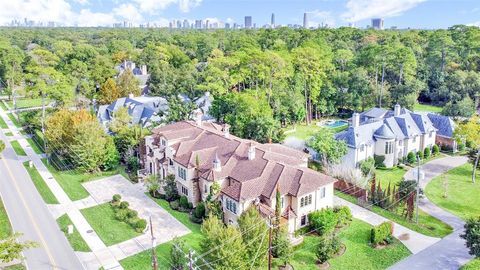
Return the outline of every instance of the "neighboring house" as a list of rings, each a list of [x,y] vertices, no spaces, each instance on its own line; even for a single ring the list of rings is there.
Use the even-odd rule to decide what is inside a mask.
[[[118,64],[115,68],[117,71],[119,76],[124,72],[127,70],[133,71],[132,72],[134,76],[138,81],[140,89],[141,87],[141,92],[143,95],[148,94],[149,88],[148,90],[147,82],[150,76],[147,71],[147,66],[145,65],[141,65],[139,69],[134,62],[125,60],[124,62],[119,65]]]
[[[277,144],[262,144],[236,137],[230,134],[228,126],[202,121],[201,115],[197,115],[197,120],[180,122],[153,129],[153,134],[145,138],[145,153],[143,163],[147,174],[158,175],[161,180],[167,176],[174,173],[179,194],[186,196],[193,205],[206,200],[213,184],[218,183],[221,188],[220,193],[217,198],[222,204],[224,215],[224,223],[229,224],[236,224],[240,214],[249,207],[256,207],[264,217],[273,216],[274,212],[277,187],[281,194],[282,222],[287,223],[290,234],[308,224],[307,213],[326,207],[333,207],[333,184],[336,180],[331,177],[307,168],[308,154]]]
[[[451,141],[454,127],[453,122],[449,117],[428,113],[415,113],[396,105],[393,111],[380,108],[375,108],[363,113],[354,113],[351,119],[351,126],[346,130],[336,134],[336,139],[346,141],[348,148],[348,152],[342,159],[342,164],[352,168],[357,167],[360,162],[371,157],[378,156],[384,157],[384,163],[386,167],[393,167],[410,152],[423,151],[426,147],[430,148],[437,143]]]
[[[212,121],[216,119],[209,114],[209,110],[211,106],[213,101],[213,97],[209,94],[211,93],[207,91],[201,96],[197,98],[192,101],[187,95],[183,94],[179,94],[178,96],[181,101],[185,103],[194,102],[197,108],[194,112],[193,114],[201,113],[202,115],[202,120],[205,121]]]

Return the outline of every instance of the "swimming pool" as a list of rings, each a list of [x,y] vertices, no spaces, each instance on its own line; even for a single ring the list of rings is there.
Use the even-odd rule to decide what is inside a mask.
[[[332,120],[324,124],[325,127],[331,128],[335,128],[343,126],[348,124],[346,123],[348,122],[341,120]]]

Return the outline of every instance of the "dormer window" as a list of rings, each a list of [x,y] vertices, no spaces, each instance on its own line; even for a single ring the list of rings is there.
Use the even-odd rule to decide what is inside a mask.
[[[162,139],[161,140],[161,144],[162,146],[166,146],[166,140]]]

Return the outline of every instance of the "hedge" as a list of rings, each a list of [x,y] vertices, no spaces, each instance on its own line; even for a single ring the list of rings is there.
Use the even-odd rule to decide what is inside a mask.
[[[376,246],[377,245],[390,242],[393,232],[393,223],[389,221],[388,221],[380,224],[381,225],[376,226],[371,229],[371,243]]]

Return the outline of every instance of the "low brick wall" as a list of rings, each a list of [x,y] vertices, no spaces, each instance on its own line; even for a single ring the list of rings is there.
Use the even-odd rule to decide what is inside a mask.
[[[436,136],[436,138],[435,143],[441,147],[442,149],[446,149],[449,150],[453,149],[454,145],[454,141],[452,138],[448,138],[439,136]]]
[[[367,192],[365,189],[357,187],[350,183],[348,183],[343,180],[339,180],[334,184],[334,188],[339,191],[348,194],[357,198],[361,198],[362,200],[366,200],[367,196]]]

